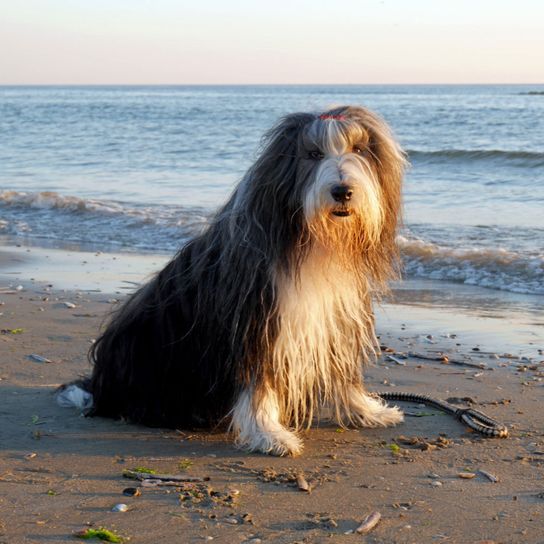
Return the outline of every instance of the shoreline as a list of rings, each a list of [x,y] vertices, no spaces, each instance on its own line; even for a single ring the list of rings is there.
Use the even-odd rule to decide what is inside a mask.
[[[353,530],[373,511],[379,511],[383,519],[365,540],[374,543],[443,542],[540,542],[544,511],[544,415],[541,408],[544,374],[543,340],[537,337],[531,347],[526,341],[532,331],[543,329],[533,323],[532,313],[519,310],[501,318],[443,311],[443,300],[431,305],[431,295],[424,297],[425,306],[404,303],[384,305],[378,316],[378,335],[387,352],[364,373],[368,390],[419,392],[443,399],[469,399],[473,406],[510,427],[509,439],[482,439],[453,418],[428,407],[402,402],[406,421],[396,428],[344,430],[324,421],[303,434],[306,449],[300,458],[279,458],[238,451],[227,434],[150,428],[99,418],[81,418],[77,411],[59,408],[51,395],[57,386],[90,371],[85,355],[110,309],[160,262],[154,257],[82,254],[32,248],[5,248],[0,250],[0,391],[2,420],[0,439],[0,537],[9,542],[74,542],[73,533],[89,527],[105,527],[138,543],[165,541],[269,542],[354,543],[362,540]],[[181,498],[175,488],[141,488],[141,497],[124,497],[122,490],[139,484],[123,478],[123,470],[146,466],[159,472],[210,478],[208,485],[220,494],[217,499]],[[462,366],[408,356],[401,365],[386,357],[412,353],[431,356],[444,352],[454,359],[483,366]],[[301,494],[293,480],[293,475],[303,472],[313,491]],[[111,510],[118,503],[126,503],[129,511],[115,514]],[[493,484],[480,470],[498,477]],[[475,476],[469,479],[458,477],[466,471]],[[31,358],[32,354],[46,358],[50,363]],[[88,291],[72,288],[77,284],[88,286]]]
[[[544,316],[542,310],[542,296],[518,294],[480,287],[437,280],[411,278],[392,283],[392,293],[383,302],[375,304],[377,328],[401,330],[408,325],[413,330],[424,330],[428,334],[462,335],[465,339],[484,351],[511,353],[521,356],[535,357],[539,355],[537,350],[544,345]],[[88,294],[95,293],[116,296],[127,295],[148,279],[168,262],[172,255],[71,250],[18,245],[10,246],[0,244],[0,287],[19,283],[27,287],[48,285],[56,290],[70,290]]]

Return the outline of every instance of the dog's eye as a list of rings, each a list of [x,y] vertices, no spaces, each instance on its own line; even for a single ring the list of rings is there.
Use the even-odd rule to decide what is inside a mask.
[[[366,149],[358,146],[353,146],[352,151],[352,153],[361,155],[365,154]]]
[[[318,150],[313,150],[308,153],[308,157],[313,160],[319,160],[323,159],[324,155]]]

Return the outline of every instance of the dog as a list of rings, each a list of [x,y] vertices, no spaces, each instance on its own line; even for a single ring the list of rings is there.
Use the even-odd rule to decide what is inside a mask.
[[[372,307],[373,298],[387,291],[387,282],[398,275],[399,261],[395,240],[401,216],[401,185],[407,159],[385,122],[377,115],[361,106],[334,107],[322,113],[297,113],[285,116],[263,137],[261,153],[202,233],[188,241],[171,261],[122,305],[91,349],[92,376],[63,386],[57,397],[61,406],[76,406],[90,415],[123,419],[140,424],[172,428],[208,428],[227,423],[240,448],[282,456],[301,454],[303,444],[299,433],[319,417],[328,417],[341,426],[388,426],[402,422],[403,412],[366,392],[363,382],[363,366],[374,359],[378,351]]]

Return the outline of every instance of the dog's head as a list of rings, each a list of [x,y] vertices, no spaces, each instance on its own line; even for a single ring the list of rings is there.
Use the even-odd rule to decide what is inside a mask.
[[[400,215],[401,182],[406,161],[403,153],[385,122],[377,115],[362,107],[345,106],[334,108],[319,114],[298,113],[286,116],[265,135],[263,151],[246,178],[244,199],[253,212],[270,219],[262,221],[263,226],[276,224],[279,220],[298,226],[313,238],[330,247],[350,245],[350,251],[376,249],[391,252]]]

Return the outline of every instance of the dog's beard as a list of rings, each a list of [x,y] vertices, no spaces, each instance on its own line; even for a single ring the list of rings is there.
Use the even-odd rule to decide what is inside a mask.
[[[382,192],[377,175],[366,159],[352,153],[324,159],[317,167],[308,187],[303,204],[304,216],[313,240],[327,248],[338,257],[353,263],[353,257],[362,255],[365,249],[372,249],[378,244],[384,223],[384,212],[382,200]],[[349,200],[342,202],[335,201],[330,190],[339,183],[349,185],[353,192]]]

